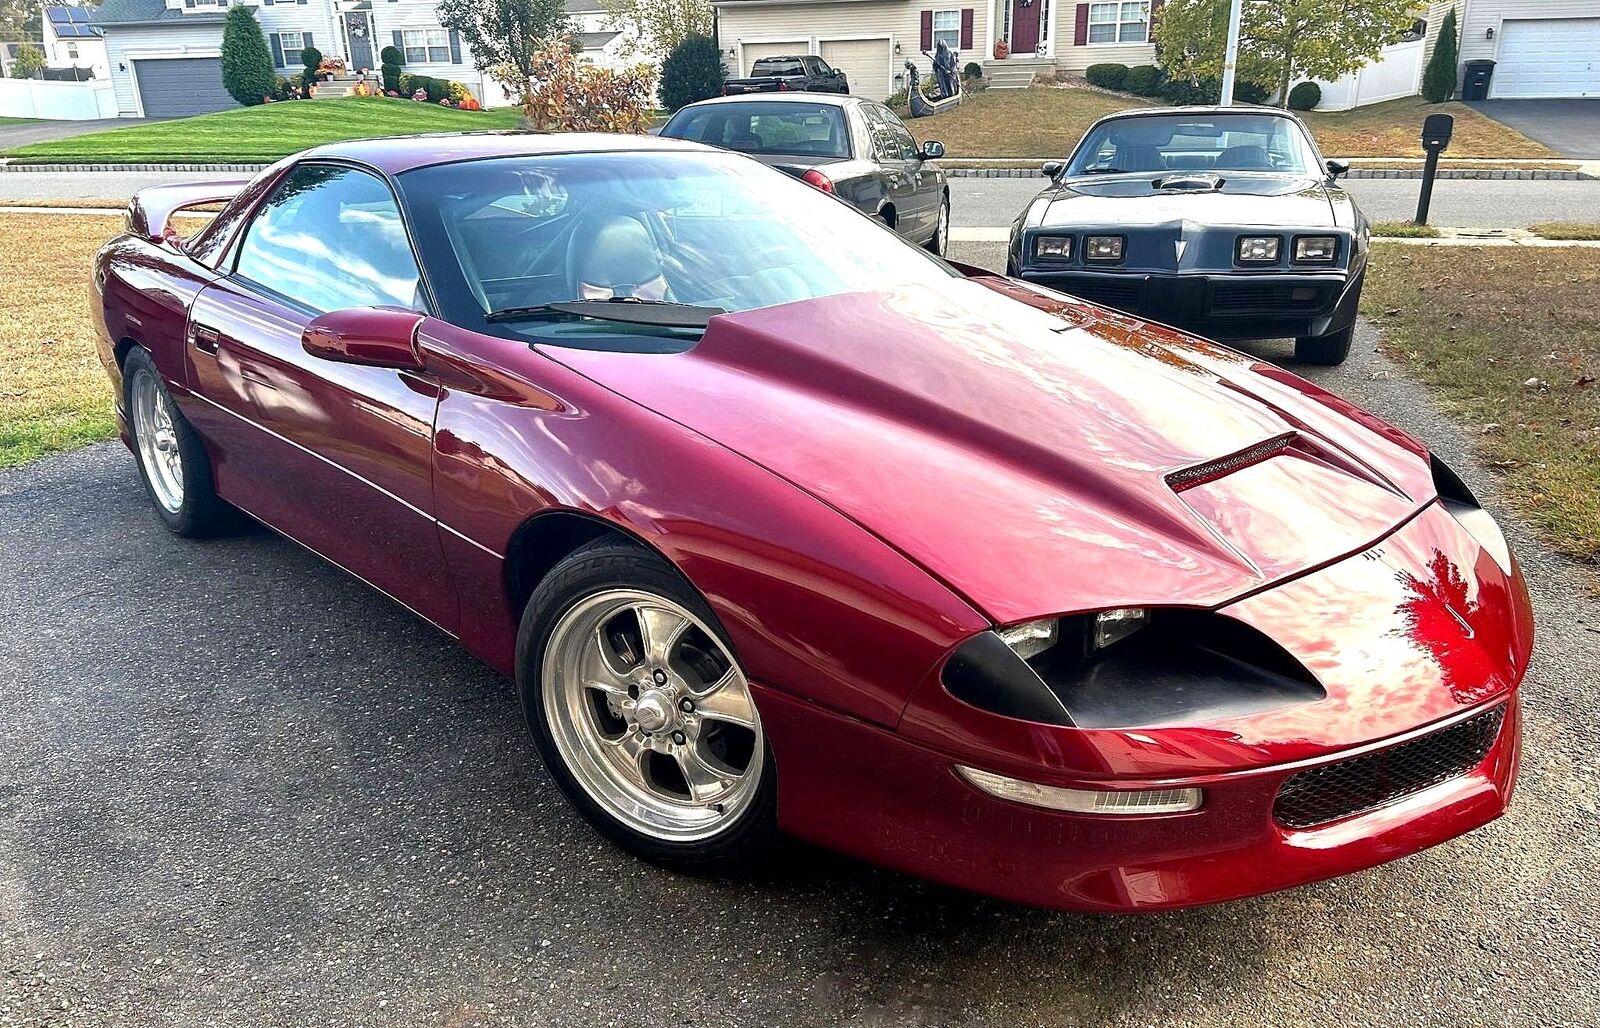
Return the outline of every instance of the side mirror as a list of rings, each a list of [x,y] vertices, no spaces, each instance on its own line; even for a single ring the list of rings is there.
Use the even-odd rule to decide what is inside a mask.
[[[920,152],[920,156],[925,159],[935,159],[942,158],[945,154],[945,147],[941,141],[930,140],[923,143]]]
[[[1064,163],[1057,161],[1048,161],[1041,164],[1041,173],[1046,177],[1052,180],[1056,179],[1060,175],[1064,168]]]
[[[416,342],[416,331],[425,316],[417,312],[395,308],[364,307],[334,311],[319,316],[308,325],[302,336],[303,349],[314,356],[342,363],[416,371],[422,369],[423,363]]]
[[[1331,178],[1337,178],[1348,173],[1350,165],[1348,161],[1330,159],[1326,163],[1326,168],[1328,173]]]

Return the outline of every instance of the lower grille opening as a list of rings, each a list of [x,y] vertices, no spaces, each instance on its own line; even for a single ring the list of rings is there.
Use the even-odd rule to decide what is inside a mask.
[[[1214,288],[1211,304],[1213,311],[1236,313],[1249,311],[1270,312],[1312,312],[1320,309],[1329,303],[1333,295],[1333,287],[1326,285],[1308,285],[1236,283],[1222,283]]]
[[[1274,805],[1274,819],[1288,828],[1310,828],[1377,808],[1464,774],[1480,765],[1498,736],[1504,717],[1504,705],[1455,725],[1387,749],[1293,774],[1283,782]]]
[[[1139,305],[1142,293],[1142,283],[1138,281],[1119,281],[1113,278],[1097,279],[1084,278],[1075,280],[1062,287],[1065,292],[1091,303],[1132,313]]]

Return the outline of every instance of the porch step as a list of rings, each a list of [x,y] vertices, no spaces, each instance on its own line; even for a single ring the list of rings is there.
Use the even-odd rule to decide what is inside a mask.
[[[987,60],[982,63],[987,87],[997,89],[1021,89],[1030,87],[1037,73],[1054,70],[1056,61],[1052,58],[1014,56],[1003,60]]]

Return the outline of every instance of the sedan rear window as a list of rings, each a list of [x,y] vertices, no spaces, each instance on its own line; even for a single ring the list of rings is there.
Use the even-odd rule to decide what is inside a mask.
[[[663,136],[688,139],[742,152],[761,155],[804,155],[844,159],[850,157],[849,138],[842,110],[836,105],[799,102],[754,102],[740,101],[687,108],[674,117],[662,131]]]

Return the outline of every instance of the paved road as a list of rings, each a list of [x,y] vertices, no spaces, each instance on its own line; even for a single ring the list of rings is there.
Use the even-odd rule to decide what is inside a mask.
[[[1596,876],[1600,745],[1593,691],[1600,678],[1600,614],[1574,573],[1509,524],[1534,588],[1541,638],[1524,694],[1528,719],[1525,778],[1511,814],[1471,836],[1383,868],[1284,894],[1192,912],[1119,919],[1069,916],[1001,904],[910,880],[803,847],[744,881],[690,880],[639,864],[599,841],[563,804],[525,740],[509,685],[387,600],[265,531],[198,545],[171,538],[155,523],[126,452],[109,443],[0,475],[0,1025],[148,1026],[503,1025],[967,1026],[1584,1025],[1600,1024],[1600,876]],[[1373,355],[1368,333],[1348,366],[1314,375],[1438,442],[1447,459],[1461,460],[1462,438]],[[956,257],[994,266],[1000,247],[963,246]]]
[[[33,143],[66,138],[111,129],[133,126],[160,119],[130,119],[73,121],[44,120],[12,125],[0,125],[0,151]]]
[[[1545,221],[1600,221],[1600,181],[1542,181],[1438,180],[1431,205],[1430,222],[1436,225],[1459,227],[1518,228]],[[952,179],[952,224],[959,227],[1008,226],[1031,197],[1045,185],[1043,179],[964,179]],[[1408,220],[1414,215],[1420,181],[1391,179],[1357,179],[1348,181],[1348,187],[1371,221]],[[7,189],[9,176],[0,175],[0,195]]]
[[[1600,158],[1600,98],[1570,98],[1543,100],[1491,100],[1475,102],[1470,105],[1484,114],[1510,126],[1567,157],[1589,159]]]

